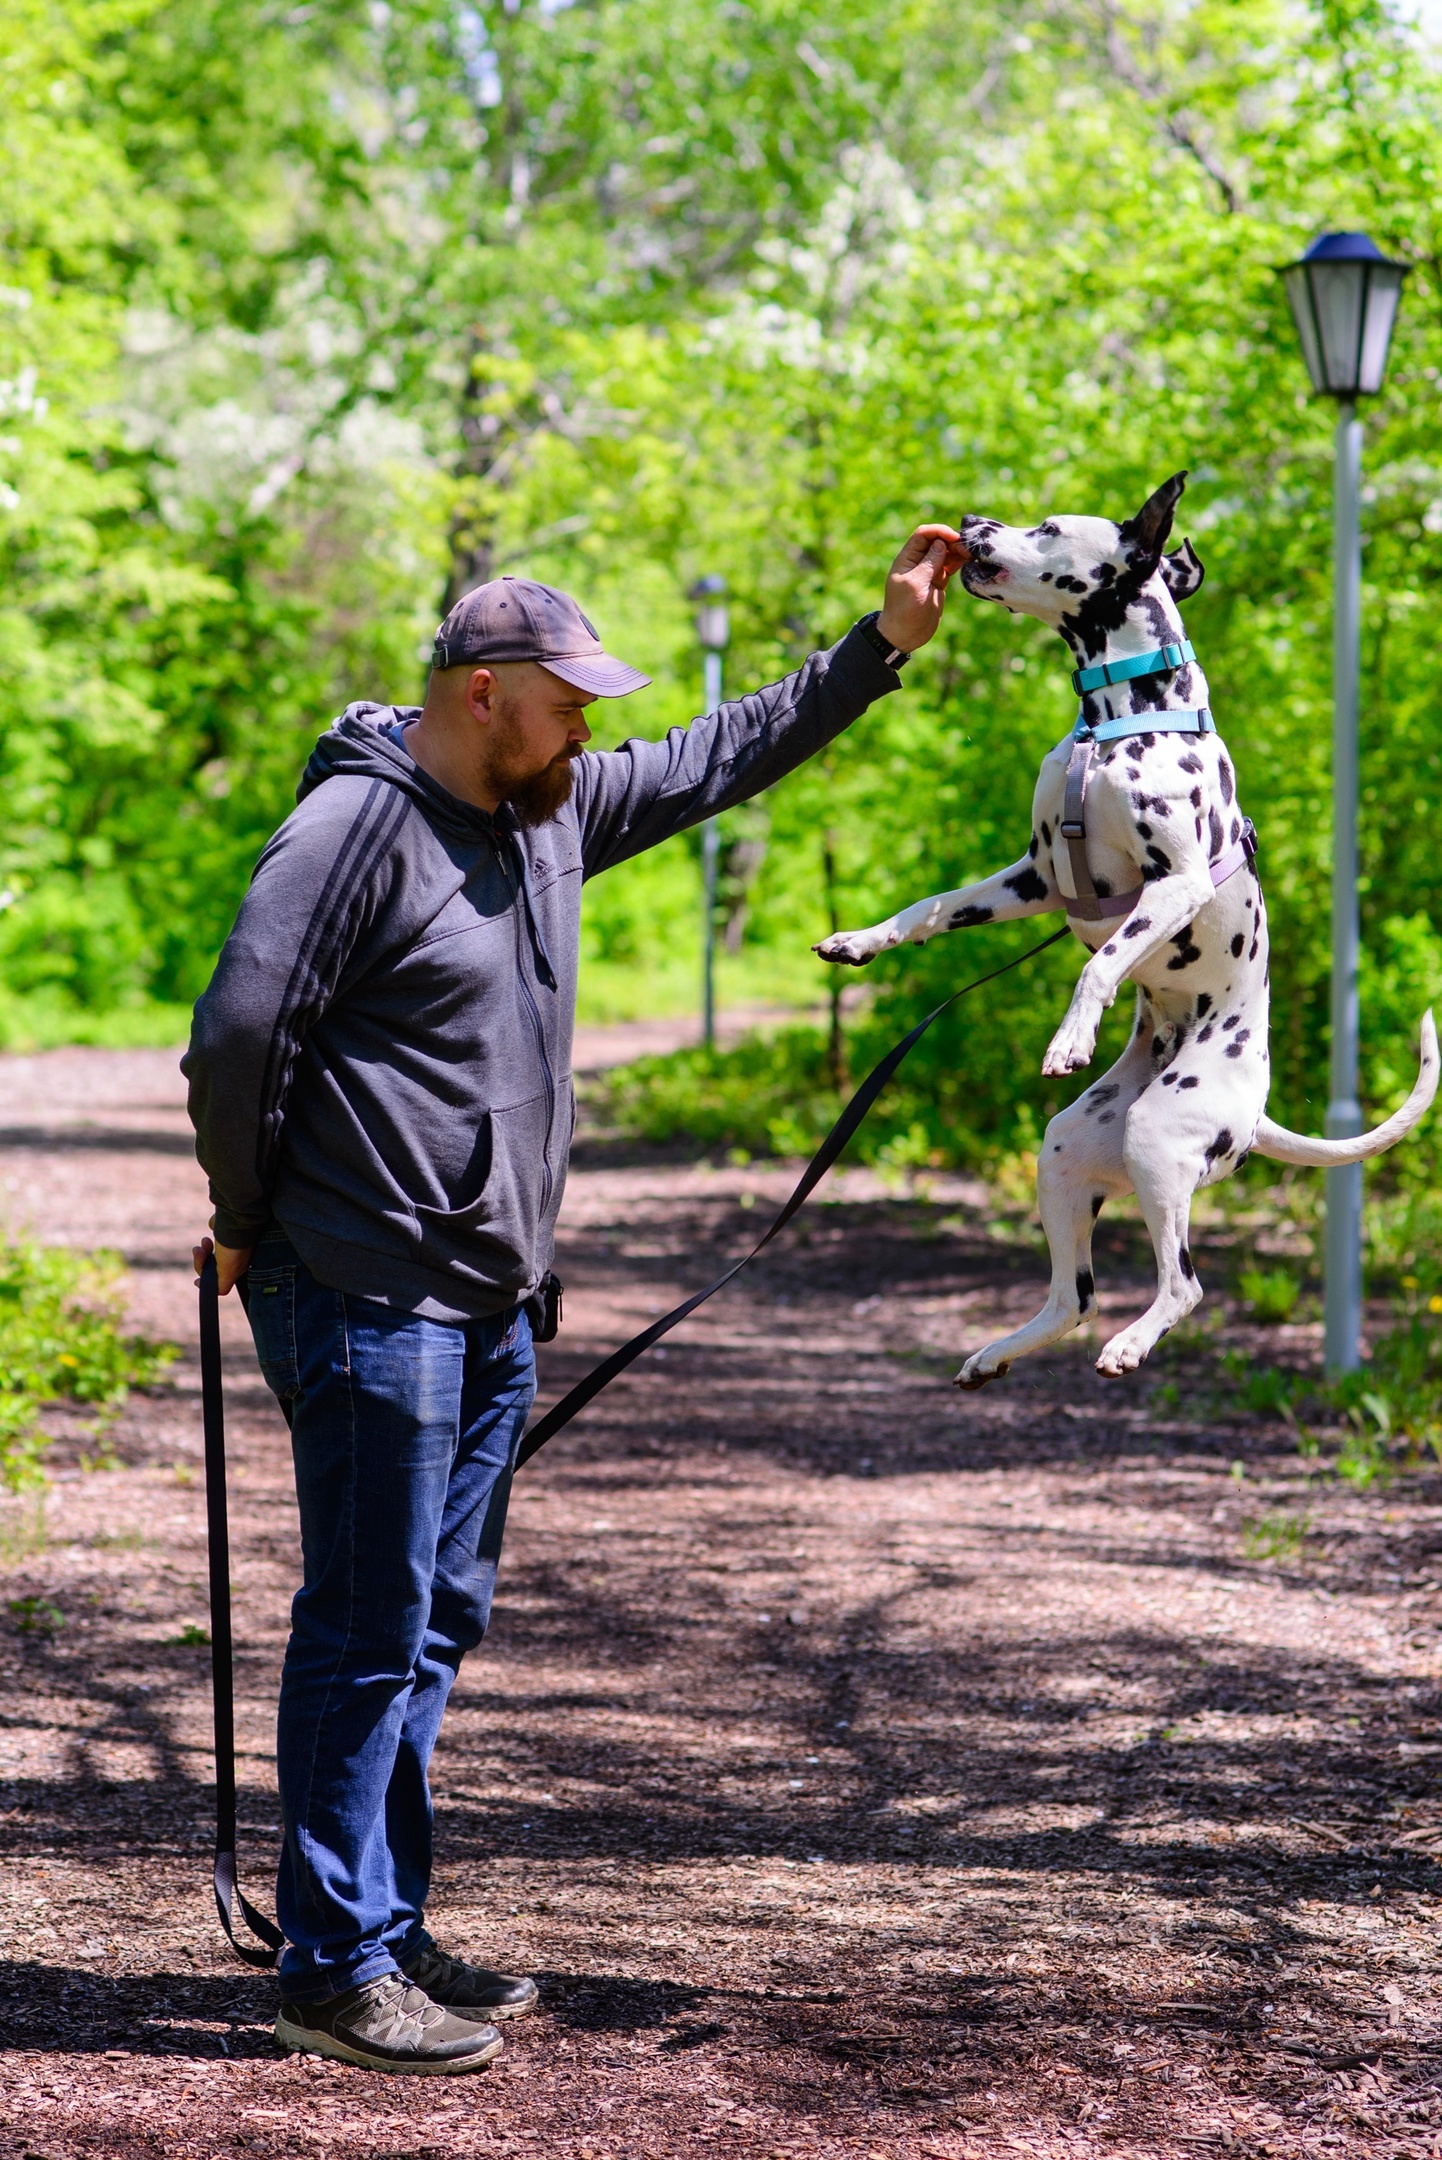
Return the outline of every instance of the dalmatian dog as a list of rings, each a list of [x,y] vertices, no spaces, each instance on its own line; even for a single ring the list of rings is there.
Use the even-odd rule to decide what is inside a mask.
[[[835,934],[814,948],[827,961],[860,966],[902,942],[922,943],[944,930],[1065,910],[1089,955],[1042,1065],[1045,1075],[1064,1076],[1090,1064],[1101,1018],[1125,981],[1136,985],[1136,1024],[1120,1060],[1048,1126],[1038,1166],[1038,1203],[1053,1262],[1050,1296],[1032,1321],[966,1358],[955,1384],[979,1388],[1071,1332],[1094,1304],[1091,1228],[1107,1198],[1135,1191],[1155,1250],[1158,1291],[1147,1312],[1105,1342],[1096,1369],[1112,1377],[1132,1371],[1203,1296],[1187,1245],[1192,1193],[1231,1174],[1252,1150],[1282,1162],[1331,1166],[1386,1151],[1419,1123],[1435,1096],[1440,1062],[1431,1012],[1422,1017],[1420,1075],[1405,1104],[1377,1128],[1350,1139],[1295,1135],[1263,1115],[1269,1088],[1267,919],[1232,760],[1210,720],[1206,679],[1186,639],[1177,606],[1200,587],[1204,569],[1188,541],[1164,553],[1186,476],[1175,474],[1127,521],[1059,515],[1025,531],[976,515],[961,519],[962,581],[969,593],[1048,623],[1072,649],[1081,708],[1076,729],[1044,759],[1035,789],[1030,843],[1019,861],[971,885],[919,901],[870,929]]]

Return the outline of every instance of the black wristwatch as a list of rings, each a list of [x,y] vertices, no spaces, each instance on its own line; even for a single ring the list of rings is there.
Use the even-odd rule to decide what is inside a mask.
[[[879,631],[879,610],[862,617],[855,626],[888,666],[899,671],[912,656],[909,652],[893,647]]]

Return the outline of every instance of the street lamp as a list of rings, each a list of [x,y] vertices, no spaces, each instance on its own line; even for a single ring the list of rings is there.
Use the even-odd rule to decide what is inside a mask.
[[[1359,919],[1357,892],[1358,723],[1361,574],[1360,501],[1362,430],[1356,400],[1380,391],[1407,266],[1387,260],[1365,233],[1336,233],[1320,237],[1301,260],[1281,270],[1313,388],[1338,400],[1334,468],[1334,628],[1333,839],[1330,1098],[1325,1127],[1328,1137],[1348,1137],[1362,1131],[1361,1109],[1357,1099]],[[1325,1263],[1325,1358],[1328,1372],[1339,1375],[1359,1368],[1362,1291],[1362,1164],[1328,1170]]]
[[[704,702],[707,715],[714,713],[722,702],[722,657],[730,634],[725,579],[717,574],[700,578],[688,595],[696,603],[695,628],[704,655]],[[714,981],[715,927],[720,840],[719,821],[713,816],[704,822],[701,829],[703,881],[703,1044],[708,1050],[714,1045],[715,1021]]]

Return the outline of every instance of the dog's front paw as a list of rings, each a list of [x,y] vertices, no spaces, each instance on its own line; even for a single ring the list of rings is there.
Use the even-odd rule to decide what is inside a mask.
[[[1096,1042],[1096,1026],[1067,1019],[1058,1030],[1047,1049],[1041,1068],[1044,1076],[1061,1077],[1084,1068],[1092,1061]]]
[[[847,933],[836,933],[811,948],[823,959],[836,965],[865,966],[891,945],[893,939],[884,933],[870,930]]]

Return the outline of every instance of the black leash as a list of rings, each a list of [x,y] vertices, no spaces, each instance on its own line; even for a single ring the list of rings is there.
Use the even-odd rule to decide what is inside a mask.
[[[232,1640],[224,1427],[217,1268],[213,1253],[205,1259],[199,1279],[199,1328],[209,1556],[209,1591],[216,1793],[215,1898],[222,1927],[238,1957],[261,1969],[274,1966],[285,1940],[277,1925],[251,1905],[238,1885]],[[237,1941],[232,1915],[235,1902],[251,1932],[268,1947],[259,1950]]]
[[[857,1089],[806,1168],[789,1198],[755,1245],[722,1276],[643,1330],[596,1366],[526,1433],[519,1447],[516,1468],[521,1467],[642,1354],[711,1297],[731,1282],[790,1222],[843,1151],[893,1074],[937,1018],[959,999],[1021,965],[1071,933],[1066,926],[1040,944],[950,994],[887,1053]]]

